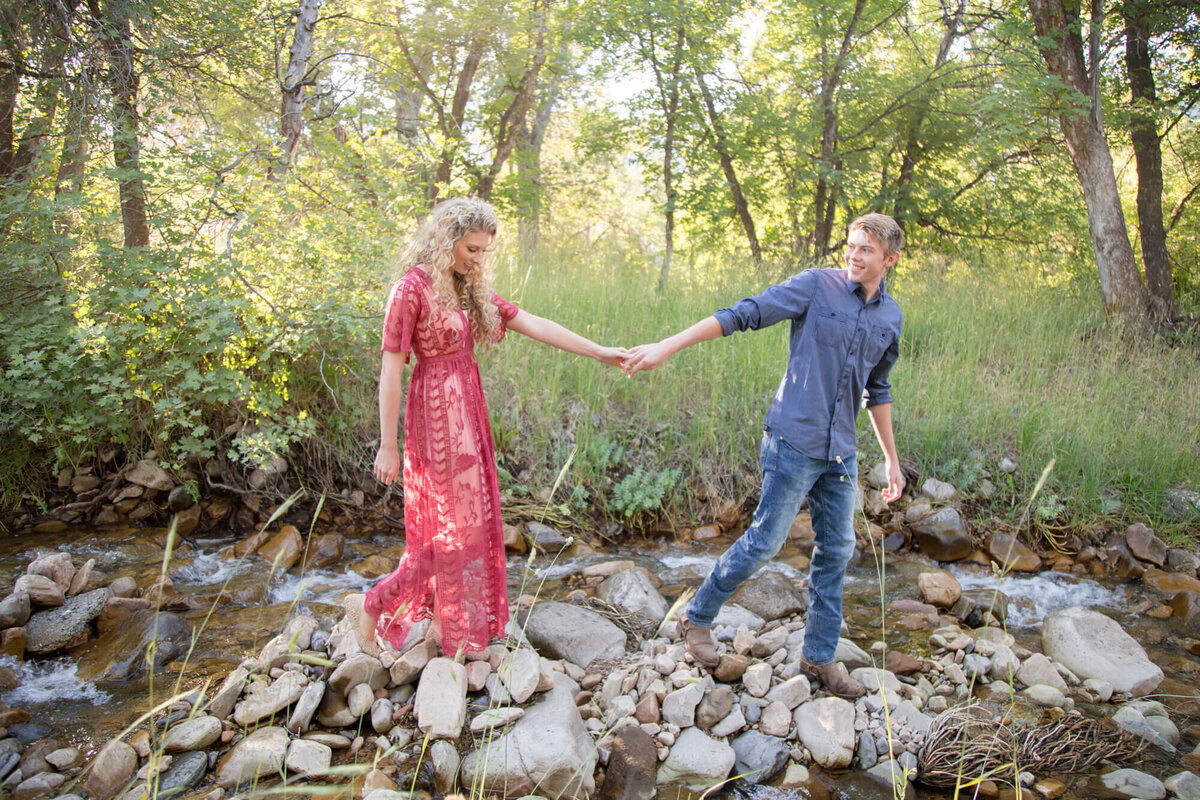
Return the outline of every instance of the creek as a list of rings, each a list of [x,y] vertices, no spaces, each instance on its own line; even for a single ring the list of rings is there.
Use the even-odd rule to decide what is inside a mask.
[[[0,663],[18,670],[20,686],[3,694],[5,704],[28,711],[34,723],[49,725],[58,740],[77,746],[86,756],[165,697],[221,679],[244,658],[254,655],[272,638],[297,606],[305,607],[327,629],[342,615],[341,596],[363,590],[374,583],[349,569],[373,553],[395,559],[403,550],[403,537],[390,531],[346,533],[344,566],[304,574],[272,574],[270,565],[256,557],[229,559],[220,552],[238,540],[234,535],[193,537],[179,543],[168,566],[180,612],[197,631],[192,655],[149,680],[127,685],[96,685],[78,678],[76,665],[99,640],[65,656],[19,662],[10,656],[0,657]],[[965,589],[999,588],[1009,597],[1008,629],[1020,645],[1040,652],[1040,622],[1049,611],[1077,604],[1097,609],[1118,620],[1168,676],[1159,694],[1184,693],[1188,702],[1172,714],[1181,731],[1196,723],[1195,659],[1188,655],[1173,622],[1155,619],[1143,612],[1154,602],[1140,581],[1125,583],[1053,572],[999,577],[979,565],[953,565],[950,569]],[[725,538],[702,542],[633,538],[619,545],[558,558],[511,555],[508,562],[510,603],[523,593],[556,600],[574,587],[569,578],[589,564],[620,559],[632,560],[661,578],[668,601],[686,587],[698,585],[730,540]],[[49,536],[28,534],[0,542],[0,574],[8,587],[38,553],[67,552],[78,565],[91,558],[109,580],[127,574],[141,586],[151,585],[162,567],[165,531],[124,527],[104,530],[80,528]],[[920,599],[916,576],[933,565],[917,555],[887,557],[881,594],[876,557],[866,551],[851,568],[846,581],[844,606],[850,637],[866,650],[876,640],[913,655],[929,655],[928,630],[909,630],[893,624],[900,614],[887,605],[898,599]],[[871,799],[892,796],[859,773],[825,774],[812,770],[831,797]],[[805,555],[791,541],[769,568],[793,578],[804,578]],[[819,796],[762,787],[753,792],[759,800]],[[921,787],[919,797],[950,797]]]

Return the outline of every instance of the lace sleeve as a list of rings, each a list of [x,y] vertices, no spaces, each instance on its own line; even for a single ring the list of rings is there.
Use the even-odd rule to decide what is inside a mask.
[[[503,338],[507,330],[507,325],[519,312],[519,308],[514,304],[503,298],[493,291],[492,299],[496,306],[501,320],[501,329],[499,338]]]
[[[392,352],[411,352],[413,333],[421,313],[421,294],[415,283],[405,277],[398,281],[393,287],[390,294],[383,327],[381,350]]]

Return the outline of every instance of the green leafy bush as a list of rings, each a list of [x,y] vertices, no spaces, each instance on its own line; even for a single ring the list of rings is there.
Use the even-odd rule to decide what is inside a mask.
[[[679,482],[682,475],[682,470],[670,468],[660,471],[648,470],[639,464],[635,469],[613,487],[609,508],[627,521],[637,523],[642,521],[647,514],[658,511],[663,508],[667,499]]]

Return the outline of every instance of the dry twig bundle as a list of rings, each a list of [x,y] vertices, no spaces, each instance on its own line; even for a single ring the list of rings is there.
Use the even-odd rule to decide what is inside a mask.
[[[1096,720],[1076,715],[1065,715],[1055,720],[1031,727],[1015,729],[990,715],[983,705],[972,703],[950,711],[938,717],[930,729],[920,758],[919,775],[922,782],[935,786],[961,786],[1010,773],[1014,779],[1020,770],[1064,774],[1085,772],[1103,760],[1128,761],[1147,745],[1124,732],[1113,730]]]

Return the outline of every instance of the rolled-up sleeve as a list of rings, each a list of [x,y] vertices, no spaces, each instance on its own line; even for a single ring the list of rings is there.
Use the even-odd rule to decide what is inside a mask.
[[[806,312],[812,299],[815,286],[815,277],[807,271],[793,276],[784,282],[771,286],[758,295],[740,300],[732,306],[717,310],[714,315],[722,326],[723,334],[727,336],[737,331],[755,330],[768,327],[785,320],[789,320],[802,315]]]
[[[863,406],[867,408],[893,402],[889,377],[892,368],[898,359],[899,353],[899,332],[886,350],[880,361],[871,371],[864,388],[863,395]]]

